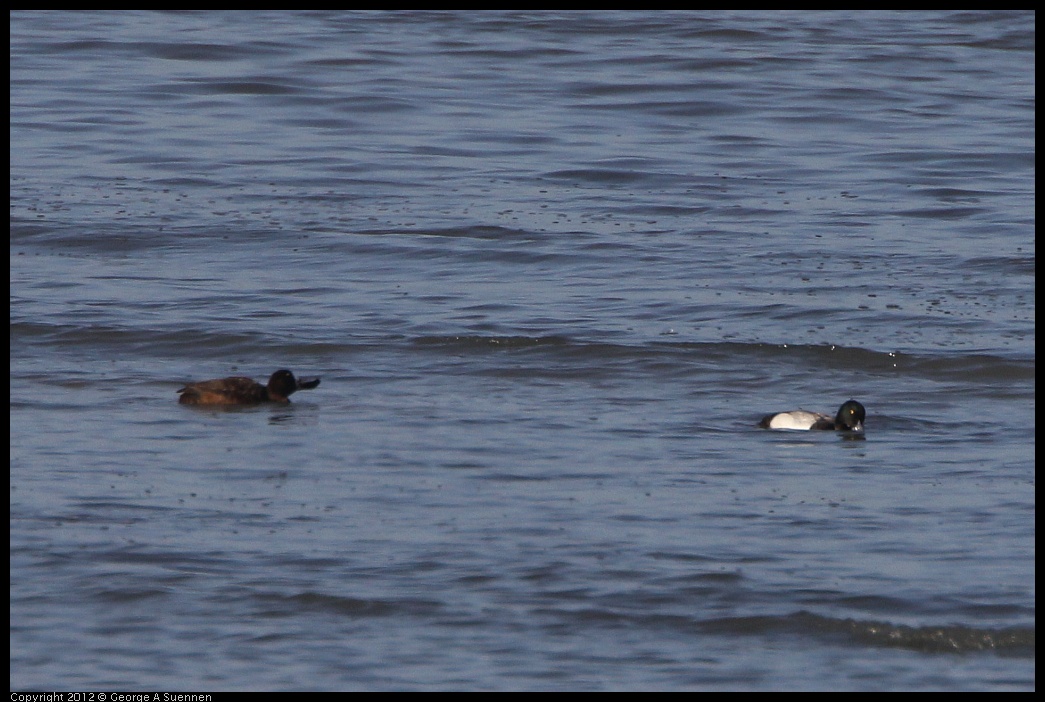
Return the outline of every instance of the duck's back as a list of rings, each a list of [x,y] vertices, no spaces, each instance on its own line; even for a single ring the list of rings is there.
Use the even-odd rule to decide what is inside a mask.
[[[242,377],[225,378],[191,383],[177,391],[180,393],[179,403],[186,404],[215,405],[242,404],[251,404],[269,401],[267,389],[250,378]]]
[[[805,430],[829,428],[833,425],[829,417],[823,414],[802,410],[796,410],[765,416],[760,423],[761,428],[780,429]]]

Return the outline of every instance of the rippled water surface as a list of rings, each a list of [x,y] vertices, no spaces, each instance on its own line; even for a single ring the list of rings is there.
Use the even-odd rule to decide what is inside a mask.
[[[820,689],[1021,690],[1034,689],[1034,13],[1010,12],[569,12],[15,12],[11,16],[10,322],[11,326],[11,688],[69,690]],[[237,374],[263,379],[279,367],[323,380],[289,404],[214,410],[179,406],[176,392],[185,382]],[[831,413],[852,396],[869,409],[865,435],[760,431],[761,415],[798,406]]]

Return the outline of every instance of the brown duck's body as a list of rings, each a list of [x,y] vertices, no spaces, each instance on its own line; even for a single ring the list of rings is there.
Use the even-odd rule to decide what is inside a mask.
[[[278,370],[270,378],[266,386],[246,377],[233,377],[189,383],[177,391],[180,393],[179,403],[197,405],[246,405],[270,402],[281,403],[290,403],[289,396],[299,389],[309,389],[317,387],[320,382],[320,378],[296,379],[289,370]]]

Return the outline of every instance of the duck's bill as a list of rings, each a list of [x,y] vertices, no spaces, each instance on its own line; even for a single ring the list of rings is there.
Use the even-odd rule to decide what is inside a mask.
[[[298,389],[312,389],[316,387],[320,384],[320,377],[315,377],[313,378],[301,378],[297,379],[297,385]]]

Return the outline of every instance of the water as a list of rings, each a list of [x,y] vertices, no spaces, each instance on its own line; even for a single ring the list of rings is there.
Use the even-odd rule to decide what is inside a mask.
[[[11,689],[101,690],[364,689],[651,689],[1028,690],[1034,688],[1034,14],[1017,12],[645,13],[16,12],[11,15]],[[324,380],[286,406],[215,411],[178,406],[175,391],[186,381],[236,374],[262,378],[283,366]],[[852,396],[869,408],[866,437],[760,431],[762,414],[800,406],[830,412]]]

